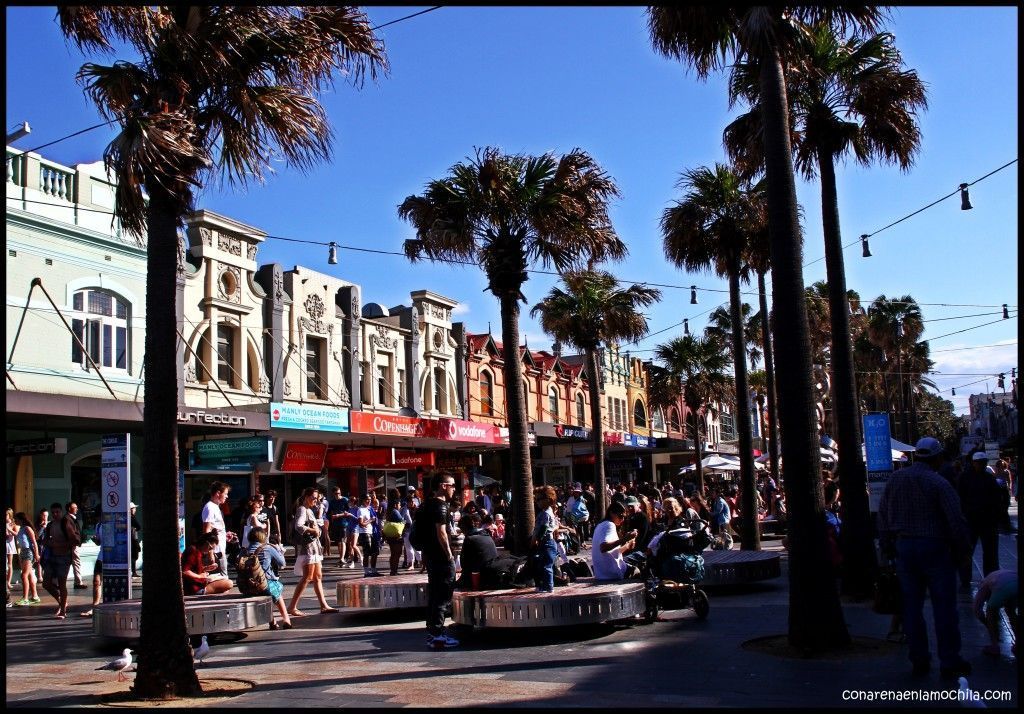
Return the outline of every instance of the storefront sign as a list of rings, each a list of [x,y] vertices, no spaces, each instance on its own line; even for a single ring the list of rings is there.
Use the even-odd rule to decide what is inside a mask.
[[[580,455],[574,455],[572,458],[572,463],[576,465],[594,465],[596,461],[595,454],[582,454]]]
[[[273,460],[273,453],[272,440],[266,437],[251,437],[234,439],[209,439],[195,442],[193,446],[196,464],[205,467],[213,467],[223,465],[243,465],[250,466],[256,463],[269,462]]]
[[[113,602],[132,598],[132,584],[130,573],[129,509],[130,505],[130,434],[103,435],[101,442],[101,480],[102,510],[100,530],[102,546],[103,578],[103,602]]]
[[[625,445],[640,448],[654,448],[656,444],[656,440],[654,438],[646,436],[634,434],[622,434],[622,443]]]
[[[32,439],[9,441],[7,443],[7,456],[11,457],[28,456],[42,454],[67,454],[67,438],[43,438],[41,439]]]
[[[605,445],[623,445],[625,434],[617,432],[605,432],[603,437]]]
[[[378,448],[374,449],[334,450],[327,453],[325,464],[328,468],[380,467],[392,464],[395,457],[395,450],[391,448]]]
[[[440,425],[439,421],[391,415],[378,415],[361,411],[351,412],[351,431],[355,433],[400,436],[405,437],[440,438]]]
[[[478,454],[460,454],[441,452],[436,454],[436,469],[467,469],[482,466],[482,455]]]
[[[583,427],[563,425],[557,425],[555,428],[555,434],[557,438],[590,440],[591,436],[591,430]]]
[[[866,462],[866,471],[871,472],[877,472],[892,471],[892,454],[889,419],[888,414],[881,413],[863,415],[863,429],[865,442]]]
[[[509,427],[498,427],[497,430],[499,442],[496,443],[507,445],[510,443],[509,434]],[[535,447],[537,435],[531,430],[528,434],[528,444]]]
[[[318,473],[323,469],[327,448],[326,444],[286,442],[283,447],[280,468],[281,472],[313,472]]]
[[[497,444],[501,442],[497,427],[493,425],[455,419],[440,419],[441,438],[445,440],[489,444]]]
[[[324,406],[302,405],[298,404],[271,402],[270,407],[270,428],[279,428],[339,432],[349,432],[349,409]]]
[[[404,468],[429,467],[435,466],[436,459],[434,452],[427,452],[421,453],[396,451],[394,460],[392,465]]]
[[[177,411],[177,421],[179,425],[192,425],[222,427],[249,430],[263,430],[269,428],[266,414],[246,413],[197,409],[185,407],[179,407]]]

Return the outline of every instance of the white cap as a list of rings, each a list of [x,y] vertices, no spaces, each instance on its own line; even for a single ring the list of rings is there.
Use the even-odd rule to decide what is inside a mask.
[[[986,453],[982,451],[978,451],[973,455],[972,460],[977,461],[983,460],[987,461],[988,457]]]
[[[132,508],[137,508],[137,506],[134,502],[130,502],[129,506],[130,510]]]
[[[943,451],[943,447],[939,441],[933,437],[924,437],[918,441],[915,447],[915,455],[926,458],[935,456],[939,454]]]

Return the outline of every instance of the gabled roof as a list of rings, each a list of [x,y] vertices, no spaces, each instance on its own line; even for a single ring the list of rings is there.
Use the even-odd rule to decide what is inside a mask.
[[[490,334],[473,334],[467,333],[467,338],[470,352],[474,353],[478,352],[487,351],[501,359],[503,354],[501,344],[495,341]]]

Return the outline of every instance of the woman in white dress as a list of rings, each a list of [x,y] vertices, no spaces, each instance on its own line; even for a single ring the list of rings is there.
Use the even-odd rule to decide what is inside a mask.
[[[297,609],[301,597],[307,585],[311,583],[315,594],[319,602],[321,613],[339,612],[338,608],[330,607],[325,598],[322,580],[322,563],[324,558],[321,540],[322,532],[313,509],[317,500],[317,489],[313,487],[306,487],[297,501],[294,513],[293,537],[295,541],[297,556],[293,572],[300,578],[295,588],[287,613],[293,617],[301,617],[305,614]]]

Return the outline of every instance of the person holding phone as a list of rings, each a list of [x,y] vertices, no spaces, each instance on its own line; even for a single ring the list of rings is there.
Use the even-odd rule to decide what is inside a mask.
[[[618,531],[626,518],[626,506],[620,501],[613,501],[608,507],[604,519],[595,527],[591,552],[592,564],[595,579],[608,581],[621,580],[636,576],[639,570],[625,562],[624,556],[636,547],[637,530],[630,530],[620,537]]]

